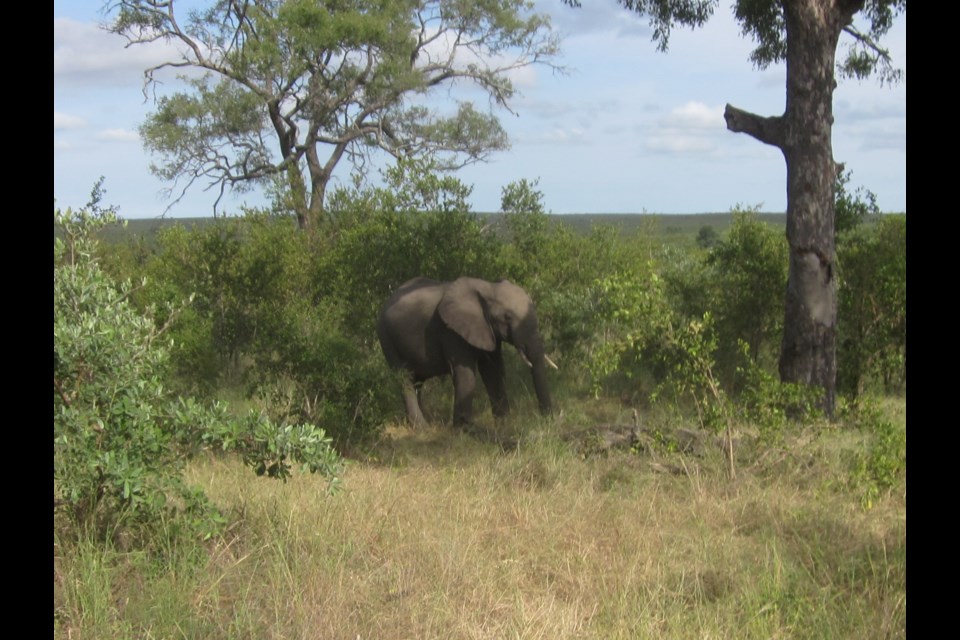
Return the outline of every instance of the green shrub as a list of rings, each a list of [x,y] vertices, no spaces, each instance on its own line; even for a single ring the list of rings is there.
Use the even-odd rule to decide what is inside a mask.
[[[820,392],[818,388],[796,383],[787,383],[780,381],[779,377],[771,373],[750,357],[748,345],[741,340],[740,347],[743,364],[737,368],[743,382],[742,389],[737,398],[738,414],[743,421],[758,427],[764,436],[778,436],[789,422],[801,419],[817,418],[821,413],[819,409]]]
[[[285,334],[277,334],[271,351],[259,351],[251,371],[251,391],[271,417],[279,421],[312,422],[323,424],[339,450],[368,444],[380,434],[386,421],[400,410],[397,389],[375,339],[360,342],[346,328],[337,301],[325,299],[317,304],[305,303],[284,308]]]
[[[838,237],[854,229],[865,222],[869,217],[878,215],[880,210],[876,202],[876,194],[860,186],[852,192],[848,191],[847,186],[851,179],[851,170],[842,170],[838,173],[835,185],[835,232]]]
[[[662,339],[671,321],[672,311],[665,302],[663,281],[653,269],[649,263],[646,270],[614,273],[598,279],[591,288],[592,308],[595,319],[601,323],[596,328],[591,349],[586,360],[586,365],[592,376],[592,393],[599,397],[604,384],[614,375],[621,375],[636,382],[645,374],[652,374],[656,381],[662,373]]]
[[[536,188],[538,181],[529,182],[524,179],[509,184],[502,189],[501,202],[502,221],[506,232],[506,237],[502,246],[504,269],[510,280],[535,292],[539,287],[540,282],[552,280],[549,267],[551,248],[558,229],[552,228],[543,204],[543,193]]]
[[[130,303],[131,282],[115,284],[97,264],[94,231],[118,220],[113,210],[99,208],[96,188],[92,202],[80,212],[54,210],[54,224],[63,234],[54,238],[54,461],[55,511],[65,514],[73,525],[105,537],[153,523],[171,515],[195,528],[194,534],[211,535],[221,521],[203,494],[185,485],[181,473],[186,460],[202,447],[239,452],[248,464],[273,477],[287,478],[292,460],[335,479],[340,464],[323,430],[311,425],[274,424],[255,412],[240,420],[231,416],[223,405],[203,406],[191,399],[175,397],[168,388],[170,341],[164,334],[177,313],[169,307],[163,313],[167,323],[160,326]]]
[[[697,246],[703,249],[709,249],[715,246],[719,241],[719,235],[713,227],[708,225],[704,225],[699,229],[696,240]]]
[[[207,393],[240,379],[249,358],[259,349],[270,349],[272,341],[283,324],[283,309],[291,302],[314,298],[309,279],[311,250],[306,234],[298,233],[293,218],[250,211],[240,218],[222,218],[209,225],[189,229],[178,225],[160,232],[157,254],[148,263],[146,271],[150,283],[141,299],[141,305],[171,302],[193,296],[195,301],[170,329],[175,342],[172,358],[179,379],[189,391]]]
[[[772,228],[758,219],[755,209],[738,209],[732,211],[733,223],[727,235],[710,249],[705,260],[705,268],[700,285],[707,293],[707,309],[713,317],[718,342],[717,359],[718,374],[728,389],[737,389],[736,379],[740,340],[748,345],[750,360],[772,362],[779,347],[783,318],[784,293],[786,288],[788,259],[787,246],[783,233]]]
[[[884,215],[874,224],[862,225],[840,236],[838,243],[839,278],[838,295],[838,367],[837,380],[838,390],[858,397],[871,382],[880,383],[886,392],[902,391],[906,378],[906,215]]]
[[[862,400],[851,408],[852,414],[847,420],[867,437],[867,446],[859,448],[850,454],[849,459],[852,483],[860,488],[862,505],[866,508],[871,508],[878,498],[895,486],[906,471],[906,430],[902,425],[898,425],[885,416],[882,410],[872,402]]]

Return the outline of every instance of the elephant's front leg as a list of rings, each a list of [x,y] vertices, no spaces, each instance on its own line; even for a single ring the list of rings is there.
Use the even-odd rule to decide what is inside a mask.
[[[455,364],[451,365],[454,385],[454,411],[453,422],[455,426],[466,426],[472,421],[472,408],[473,398],[476,387],[476,363],[464,364]]]
[[[478,369],[488,393],[490,399],[492,412],[495,417],[505,417],[509,412],[509,404],[505,384],[505,371],[502,352],[498,345],[497,350],[478,358]]]

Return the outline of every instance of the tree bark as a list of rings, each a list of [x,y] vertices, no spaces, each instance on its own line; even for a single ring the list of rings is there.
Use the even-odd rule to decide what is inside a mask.
[[[289,190],[290,205],[296,213],[299,230],[306,230],[310,228],[311,224],[311,218],[307,202],[306,185],[299,168],[296,164],[291,164],[287,169],[287,179]]]
[[[832,152],[832,98],[835,85],[835,54],[841,30],[863,6],[863,0],[783,0],[787,47],[786,62],[787,79],[785,112],[782,117],[764,118],[727,105],[725,117],[729,131],[742,132],[781,149],[787,167],[787,237],[790,255],[779,369],[781,380],[823,388],[822,408],[831,417],[835,408],[837,306],[835,260],[834,191],[837,172]]]

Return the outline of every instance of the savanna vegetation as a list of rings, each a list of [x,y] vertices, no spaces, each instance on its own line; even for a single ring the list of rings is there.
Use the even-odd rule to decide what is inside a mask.
[[[842,74],[899,76],[878,41],[905,5],[903,0],[735,2],[736,19],[757,44],[754,63],[787,62],[787,108],[783,116],[764,118],[727,106],[727,127],[783,149],[788,169],[788,209],[784,225],[770,225],[750,206],[735,206],[719,225],[704,217],[686,232],[651,215],[635,230],[591,221],[580,228],[548,216],[535,180],[505,183],[498,216],[470,211],[470,187],[448,172],[509,144],[493,112],[463,101],[428,110],[427,98],[467,85],[493,105],[510,108],[510,71],[534,64],[555,65],[558,41],[529,2],[354,0],[347,2],[218,1],[186,14],[168,0],[111,0],[109,29],[136,45],[163,40],[181,45],[172,58],[146,71],[148,90],[164,69],[190,71],[178,90],[160,96],[140,135],[158,160],[152,169],[177,187],[272,188],[274,204],[191,226],[172,224],[148,236],[123,231],[98,182],[85,206],[54,211],[54,636],[58,638],[903,638],[906,633],[906,215],[880,214],[869,191],[848,189],[850,175],[831,158],[830,133],[836,50],[842,32],[854,37]],[[548,353],[561,369],[550,377],[556,412],[539,417],[519,356],[506,369],[514,413],[496,423],[480,399],[469,434],[450,427],[451,385],[435,379],[425,388],[428,428],[412,431],[404,422],[397,375],[386,368],[374,331],[378,308],[396,286],[417,274],[447,281],[465,275],[514,281],[534,298]],[[700,26],[712,13],[716,0],[620,2],[650,18],[661,50],[675,25]],[[357,178],[351,187],[334,186],[330,176],[342,160]],[[393,160],[378,187],[363,179],[385,154]],[[870,24],[866,32],[851,26],[858,13]]]
[[[195,183],[224,192],[268,185],[305,230],[328,220],[328,190],[336,168],[346,160],[360,180],[383,154],[399,160],[427,160],[437,168],[452,169],[481,160],[510,145],[492,106],[508,109],[515,92],[511,72],[536,64],[558,68],[559,34],[529,0],[462,2],[375,0],[323,3],[298,0],[217,1],[186,10],[171,0],[108,0],[103,3],[107,29],[125,38],[130,46],[170,42],[169,57],[145,70],[144,96],[153,91],[156,107],[140,128],[141,139],[157,160],[150,169],[183,193]],[[738,0],[730,7],[743,35],[757,43],[749,58],[759,68],[782,62],[786,69],[784,113],[765,117],[727,104],[724,115],[728,130],[779,148],[786,163],[788,274],[779,360],[780,380],[821,389],[820,407],[832,418],[836,407],[838,327],[835,186],[844,164],[835,162],[832,149],[833,97],[837,77],[862,79],[877,74],[882,82],[900,82],[904,76],[881,41],[905,9],[906,0]],[[719,0],[618,0],[625,9],[647,18],[658,49],[666,51],[674,27],[701,27],[715,12]],[[174,93],[156,96],[164,71],[181,72]],[[488,99],[486,110],[480,100],[451,98],[467,86]],[[580,7],[579,0],[564,0],[569,6]]]
[[[788,249],[782,229],[740,205],[711,234],[695,223],[679,234],[668,219],[653,216],[632,232],[601,224],[580,231],[546,214],[535,180],[504,185],[500,216],[470,212],[469,186],[423,162],[407,161],[389,171],[383,187],[337,188],[327,195],[327,221],[306,234],[280,205],[189,227],[172,223],[149,237],[119,230],[98,186],[87,207],[55,211],[55,512],[54,637],[355,638],[458,637],[641,638],[904,637],[906,616],[905,215],[877,214],[869,192],[849,190],[843,173],[836,192],[846,222],[838,229],[839,409],[831,421],[819,412],[815,389],[780,382],[775,370],[782,332]],[[398,380],[384,363],[374,331],[377,309],[394,286],[417,274],[449,280],[463,274],[510,279],[532,293],[550,356],[561,366],[551,377],[557,414],[540,418],[521,358],[507,356],[513,414],[494,424],[481,393],[471,434],[450,428],[451,384],[435,379],[425,389],[430,428],[414,432],[405,425]]]
[[[786,74],[784,112],[765,117],[727,104],[723,115],[729,131],[746,134],[781,151],[786,165],[788,268],[784,321],[779,358],[780,380],[822,388],[821,407],[832,418],[836,401],[838,325],[835,184],[845,165],[836,162],[832,150],[833,94],[839,78],[865,78],[876,74],[882,82],[900,82],[904,75],[882,43],[898,15],[906,12],[906,0],[735,0],[730,7],[742,33],[757,44],[749,59],[761,70],[775,63],[784,63]],[[720,3],[716,0],[617,0],[625,9],[647,18],[658,48],[666,52],[674,26],[699,27],[709,20]],[[579,8],[579,0],[563,0]]]

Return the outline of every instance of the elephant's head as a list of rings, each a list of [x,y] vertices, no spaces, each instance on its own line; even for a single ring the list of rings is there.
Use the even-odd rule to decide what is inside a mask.
[[[474,278],[464,277],[451,283],[445,292],[438,307],[439,314],[444,323],[475,348],[490,352],[495,351],[502,340],[515,346],[523,359],[530,366],[541,413],[546,414],[553,408],[546,376],[546,365],[557,366],[546,356],[542,339],[540,335],[534,303],[523,289],[506,280],[493,283]]]

